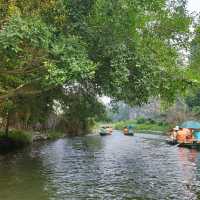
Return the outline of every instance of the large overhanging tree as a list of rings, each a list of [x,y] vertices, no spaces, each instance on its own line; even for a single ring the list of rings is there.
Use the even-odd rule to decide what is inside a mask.
[[[40,92],[39,88],[46,89],[59,85],[68,84],[71,82],[79,82],[85,86],[89,85],[96,93],[107,95],[122,100],[139,103],[147,100],[149,96],[159,94],[163,96],[168,94],[176,81],[183,81],[176,76],[176,70],[181,72],[177,65],[177,60],[179,55],[177,50],[185,44],[189,30],[190,19],[187,15],[184,1],[167,2],[163,0],[158,1],[120,0],[111,1],[103,0],[60,0],[43,3],[41,1],[33,0],[28,3],[16,0],[9,3],[2,1],[1,7],[5,9],[5,14],[2,18],[0,36],[0,41],[1,67],[0,71],[1,81],[0,99],[8,98],[20,93],[28,94],[33,92]]]
[[[196,19],[193,28],[194,32],[193,37],[191,42],[190,51],[189,63],[188,72],[189,76],[193,78],[196,87],[190,87],[188,91],[187,95],[185,99],[186,103],[188,106],[190,111],[192,111],[195,116],[199,118],[200,114],[200,88],[199,90],[200,82],[200,23],[199,19],[200,18]]]
[[[36,95],[41,95],[45,92],[64,86],[64,88],[73,87],[78,85],[84,96],[95,98],[102,95],[106,95],[116,100],[121,100],[131,104],[140,104],[148,101],[149,97],[154,96],[158,96],[172,101],[177,93],[184,90],[188,83],[185,77],[183,69],[179,67],[180,52],[183,48],[187,48],[187,42],[191,20],[186,11],[185,5],[186,1],[146,0],[47,0],[46,1],[34,0],[27,1],[19,0],[10,1],[0,0],[0,7],[1,12],[0,21],[0,101],[3,102],[19,97],[17,96]]]

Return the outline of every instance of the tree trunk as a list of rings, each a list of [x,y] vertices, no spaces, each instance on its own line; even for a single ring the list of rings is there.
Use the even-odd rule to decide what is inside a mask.
[[[9,131],[10,118],[10,114],[8,111],[7,116],[5,130],[5,136],[8,137]]]

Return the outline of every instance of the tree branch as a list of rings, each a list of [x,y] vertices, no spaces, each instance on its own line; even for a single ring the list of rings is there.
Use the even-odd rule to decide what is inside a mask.
[[[16,97],[18,95],[33,95],[40,94],[44,92],[48,91],[54,88],[58,87],[59,86],[54,86],[56,85],[49,87],[44,88],[46,89],[34,89],[26,88],[30,85],[34,83],[33,82],[29,82],[31,83],[23,84],[14,89],[12,89],[5,94],[0,95],[0,102],[1,102],[6,99],[9,98]]]
[[[41,67],[33,68],[25,68],[21,69],[9,70],[0,70],[0,75],[15,75],[28,74],[41,69],[45,67],[43,66],[39,66]]]

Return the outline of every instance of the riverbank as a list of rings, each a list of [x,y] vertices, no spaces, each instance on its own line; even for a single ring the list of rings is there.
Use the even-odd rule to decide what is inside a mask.
[[[162,122],[155,121],[151,119],[140,119],[136,120],[130,120],[120,121],[112,124],[114,129],[121,130],[125,127],[131,124],[134,128],[136,132],[145,133],[162,134],[166,134],[169,130],[171,128],[169,124]]]
[[[5,152],[16,149],[21,148],[27,145],[29,145],[33,143],[39,141],[50,140],[54,140],[65,137],[64,133],[54,131],[44,132],[34,132],[18,130],[12,130],[10,131],[9,131],[8,135],[5,135],[4,132],[0,131],[0,152]]]

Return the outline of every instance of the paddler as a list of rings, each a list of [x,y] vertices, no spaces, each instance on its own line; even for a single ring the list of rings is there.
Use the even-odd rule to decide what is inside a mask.
[[[177,133],[176,139],[178,143],[185,143],[186,142],[186,138],[187,134],[186,130],[185,130],[182,128],[181,127]]]
[[[128,134],[129,130],[128,127],[124,127],[124,134]]]

